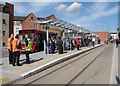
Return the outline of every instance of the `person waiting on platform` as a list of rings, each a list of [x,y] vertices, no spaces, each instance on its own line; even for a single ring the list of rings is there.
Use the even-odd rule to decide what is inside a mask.
[[[28,34],[26,34],[25,37],[26,48],[25,49],[26,61],[25,63],[28,64],[30,64],[30,59],[29,55],[31,50],[32,44],[31,40],[28,36]]]
[[[9,64],[12,64],[13,58],[12,45],[12,43],[14,36],[12,33],[9,39],[8,37],[7,43],[7,47],[9,52]]]
[[[15,37],[16,38],[12,41],[12,45],[13,55],[13,59],[12,63],[14,67],[15,65],[16,62],[17,64],[17,66],[22,66],[19,62],[20,57],[20,53],[21,45],[19,38],[19,37],[18,33]]]
[[[117,37],[116,42],[116,47],[118,47],[119,41]]]
[[[61,37],[59,37],[57,42],[59,53],[59,54],[63,54],[63,39],[62,41]]]
[[[76,45],[78,51],[81,45],[81,42],[79,38],[77,39],[76,40]]]

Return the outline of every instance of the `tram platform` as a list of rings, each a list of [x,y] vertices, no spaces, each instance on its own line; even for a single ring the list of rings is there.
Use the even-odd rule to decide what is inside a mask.
[[[35,74],[40,71],[44,70],[56,64],[69,58],[71,58],[83,53],[98,47],[104,45],[102,44],[97,44],[99,45],[95,45],[95,47],[83,47],[78,51],[77,49],[73,50],[70,50],[63,53],[65,54],[59,54],[57,53],[53,54],[49,54],[45,55],[44,52],[40,52],[36,53],[30,55],[30,64],[25,64],[26,58],[24,54],[23,53],[20,57],[20,64],[21,62],[22,66],[13,66],[10,64],[8,64],[8,58],[3,58],[2,61],[3,64],[0,67],[1,71],[0,72],[1,76],[0,74],[1,78],[0,76],[0,84],[9,84],[16,81],[21,79],[26,78]]]

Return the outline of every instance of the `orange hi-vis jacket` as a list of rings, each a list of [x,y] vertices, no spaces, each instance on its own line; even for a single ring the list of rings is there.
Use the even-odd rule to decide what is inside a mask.
[[[12,48],[12,41],[14,41],[10,38],[8,38],[7,43],[7,48],[11,50]]]
[[[12,42],[12,48],[13,52],[20,51],[20,49],[17,49],[17,45],[21,42],[20,41],[19,39],[14,39]]]

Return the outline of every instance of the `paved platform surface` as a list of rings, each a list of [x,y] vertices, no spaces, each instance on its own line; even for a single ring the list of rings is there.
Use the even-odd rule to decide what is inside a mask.
[[[52,61],[59,58],[69,55],[73,54],[77,52],[82,52],[88,49],[94,48],[92,47],[84,47],[79,51],[76,50],[76,49],[72,51],[67,51],[66,53],[62,54],[57,54],[59,53],[53,54],[44,55],[44,52],[40,52],[36,53],[30,55],[31,64],[27,64],[23,63],[26,61],[25,55],[21,55],[20,60],[20,64],[21,62],[22,66],[15,66],[13,67],[12,65],[8,64],[8,58],[4,58],[2,59],[3,65],[0,66],[0,69],[3,71],[0,71],[0,74],[2,74],[0,78],[0,83],[3,84],[13,81],[20,78],[21,76],[29,72],[30,71],[35,69]]]

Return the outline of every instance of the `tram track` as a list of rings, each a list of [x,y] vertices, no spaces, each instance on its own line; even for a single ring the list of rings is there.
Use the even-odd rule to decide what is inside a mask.
[[[100,52],[101,53],[97,55],[85,68],[81,71],[73,78],[67,83],[68,84],[64,86],[69,86],[78,76],[79,78],[79,75],[89,67],[100,55],[104,52],[106,48],[104,50]]]
[[[62,64],[60,66],[56,65],[57,66],[59,66],[55,68],[51,71],[47,73],[40,76],[41,77],[36,77],[34,80],[30,81],[26,84],[23,86],[27,86],[34,83],[34,82],[38,81],[43,78],[48,76],[56,72],[57,71],[58,71],[69,65],[71,65],[71,64],[76,62],[86,56],[90,56],[88,55],[94,52],[96,52],[97,55],[93,58],[95,59],[93,59],[88,63],[87,64],[84,68],[75,74],[74,77],[73,77],[69,80],[67,82],[66,84],[65,82],[66,86],[70,86],[68,85],[75,80],[79,75],[93,63],[104,51],[106,48],[106,46],[101,46],[100,48],[99,46],[99,51],[101,52],[97,52],[98,49],[94,49],[82,54],[83,55],[80,55],[74,58],[67,60],[69,61],[65,61],[59,64]],[[50,69],[52,69],[51,67]],[[15,84],[17,84],[16,82]]]

